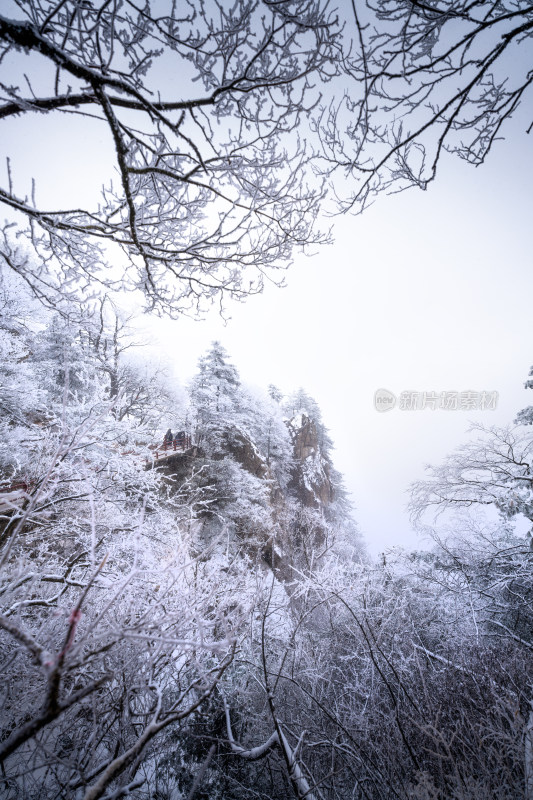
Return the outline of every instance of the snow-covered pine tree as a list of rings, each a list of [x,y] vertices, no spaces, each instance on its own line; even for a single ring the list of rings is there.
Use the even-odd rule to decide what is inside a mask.
[[[214,341],[206,354],[199,359],[197,372],[190,384],[190,396],[194,410],[194,423],[193,440],[209,455],[220,453],[225,438],[238,421],[240,407],[239,400],[240,379],[237,370],[228,360],[228,355],[219,341]]]

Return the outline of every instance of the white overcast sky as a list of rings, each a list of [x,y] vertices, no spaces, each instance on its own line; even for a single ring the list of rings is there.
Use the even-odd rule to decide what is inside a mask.
[[[417,545],[405,511],[409,483],[423,476],[426,463],[438,463],[446,453],[465,440],[470,421],[509,424],[519,409],[533,402],[533,393],[522,388],[533,359],[532,315],[533,281],[532,258],[531,137],[523,133],[531,121],[522,113],[507,132],[507,141],[498,142],[486,165],[475,169],[451,157],[443,161],[438,179],[425,193],[414,190],[380,199],[360,217],[340,217],[333,220],[335,244],[320,250],[313,258],[299,257],[287,273],[287,289],[268,287],[263,295],[229,307],[232,318],[224,327],[215,310],[203,321],[142,320],[184,383],[194,372],[197,360],[215,338],[222,341],[245,382],[263,386],[274,383],[286,394],[302,385],[317,400],[336,446],[335,465],[342,472],[356,508],[356,518],[372,554],[397,544]],[[80,194],[97,202],[100,179],[94,165],[110,163],[112,146],[98,122],[60,118],[60,130],[52,116],[35,115],[34,127],[17,118],[3,123],[0,142],[5,152],[14,152],[12,167],[18,194],[30,191],[30,176],[38,176],[37,201],[47,206],[73,206]],[[382,386],[392,391],[499,391],[499,406],[495,412],[430,411],[377,413],[373,406],[374,391]]]

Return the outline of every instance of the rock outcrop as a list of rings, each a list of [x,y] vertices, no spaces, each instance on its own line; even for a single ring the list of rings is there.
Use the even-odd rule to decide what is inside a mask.
[[[251,439],[241,430],[235,428],[231,428],[225,438],[225,442],[228,453],[248,472],[256,477],[263,479],[267,477],[269,472],[268,467]]]
[[[282,583],[288,586],[300,575],[316,563],[316,558],[330,547],[332,532],[328,510],[335,501],[336,494],[332,479],[333,467],[327,452],[328,443],[322,427],[309,415],[301,413],[286,422],[292,445],[292,461],[288,483],[277,480],[271,468],[248,433],[239,426],[228,426],[215,451],[208,457],[198,446],[185,453],[171,453],[158,463],[157,468],[172,479],[172,485],[180,492],[188,481],[190,488],[210,493],[208,502],[199,507],[198,528],[199,541],[205,544],[217,538],[224,528],[224,541],[233,536],[235,550],[244,552],[254,561],[268,566]]]
[[[331,463],[321,446],[319,430],[314,420],[303,413],[296,418],[289,421],[288,426],[292,437],[295,464],[293,469],[290,488],[305,507],[320,509],[330,504],[335,498],[335,494],[331,479]]]

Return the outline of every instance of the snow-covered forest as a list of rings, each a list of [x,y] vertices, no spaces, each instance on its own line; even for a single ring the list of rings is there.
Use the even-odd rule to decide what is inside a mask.
[[[277,798],[517,798],[530,778],[533,729],[529,675],[532,647],[532,539],[514,534],[511,519],[518,512],[531,519],[531,410],[525,410],[516,429],[482,431],[413,492],[413,512],[421,516],[432,506],[492,504],[500,516],[490,524],[471,513],[452,529],[437,528],[434,548],[369,562],[330,452],[332,445],[316,404],[302,389],[286,398],[272,385],[263,394],[246,388],[221,344],[214,342],[186,390],[144,360],[119,313],[109,304],[76,321],[42,308],[19,280],[3,280],[1,288],[1,390],[2,726],[2,797]]]
[[[526,49],[533,34],[533,7],[524,0],[460,0],[333,2],[322,0],[53,0],[6,0],[0,12],[0,125],[14,123],[0,189],[4,221],[0,229],[0,797],[4,800],[468,800],[533,800],[533,407],[524,408],[506,427],[474,425],[464,440],[411,487],[409,510],[421,547],[391,550],[375,561],[370,557],[336,459],[326,415],[304,387],[281,392],[265,363],[263,389],[251,384],[220,341],[213,341],[189,377],[157,357],[140,335],[139,314],[200,317],[214,306],[222,315],[279,278],[296,254],[329,242],[331,214],[361,212],[383,192],[426,187],[438,176],[444,153],[481,166],[533,83]],[[49,121],[59,120],[36,169],[33,159]],[[176,352],[187,347],[176,328]]]

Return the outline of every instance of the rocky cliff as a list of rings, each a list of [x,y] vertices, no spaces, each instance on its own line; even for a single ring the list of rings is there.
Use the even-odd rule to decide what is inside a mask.
[[[320,429],[316,422],[306,414],[302,413],[295,418],[287,422],[293,444],[294,466],[291,482],[291,489],[305,507],[319,509],[327,506],[335,500],[335,493],[331,477],[331,462],[322,445]]]
[[[171,454],[156,466],[167,476],[175,492],[205,491],[209,496],[208,502],[197,507],[203,544],[224,533],[224,542],[230,541],[233,548],[273,569],[278,578],[287,583],[298,573],[310,569],[323,552],[333,544],[336,533],[330,520],[336,515],[330,513],[336,502],[337,494],[332,475],[334,471],[325,447],[322,428],[312,417],[303,413],[285,421],[292,448],[288,481],[282,486],[267,458],[263,456],[250,434],[236,426],[228,427],[222,440],[223,445],[210,457],[198,446],[188,452]]]

